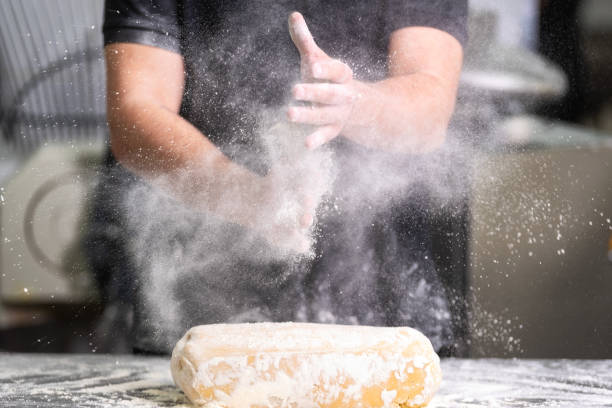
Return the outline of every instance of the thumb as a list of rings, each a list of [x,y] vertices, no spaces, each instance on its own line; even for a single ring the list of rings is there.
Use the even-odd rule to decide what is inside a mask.
[[[310,56],[314,56],[324,54],[322,50],[316,44],[311,34],[301,13],[297,12],[293,12],[289,17],[289,30],[291,38],[298,50],[301,57]]]

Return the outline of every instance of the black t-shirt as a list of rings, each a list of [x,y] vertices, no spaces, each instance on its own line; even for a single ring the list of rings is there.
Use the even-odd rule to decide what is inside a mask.
[[[411,26],[429,26],[448,32],[463,44],[466,39],[467,0],[381,0],[377,1],[281,0],[239,1],[163,0],[107,0],[105,8],[104,38],[106,44],[118,42],[132,42],[159,47],[181,54],[185,62],[186,85],[180,114],[192,123],[233,159],[257,171],[262,169],[257,158],[262,148],[256,137],[260,111],[285,105],[292,84],[298,82],[299,56],[288,34],[287,19],[290,11],[301,11],[318,45],[331,56],[349,64],[358,79],[371,81],[384,78],[387,67],[387,46],[390,33],[401,28]]]
[[[109,253],[115,258],[117,279],[129,280],[126,287],[139,286],[146,280],[147,259],[181,256],[182,261],[173,266],[177,280],[170,289],[178,311],[167,326],[159,313],[150,311],[135,301],[135,347],[143,350],[167,352],[185,329],[196,324],[262,319],[280,321],[297,319],[328,322],[325,311],[332,313],[338,322],[377,325],[407,325],[419,328],[429,337],[437,348],[451,344],[450,319],[445,298],[429,254],[431,245],[426,225],[419,213],[419,202],[413,197],[381,214],[356,212],[354,218],[348,213],[319,220],[320,236],[317,242],[317,258],[313,265],[298,265],[241,263],[239,256],[229,264],[224,263],[228,257],[204,259],[208,251],[227,251],[234,237],[230,227],[227,237],[215,237],[206,248],[183,246],[185,241],[207,242],[208,231],[198,226],[201,220],[193,214],[185,217],[189,222],[180,225],[163,215],[185,210],[178,207],[168,210],[147,212],[147,206],[137,213],[139,219],[124,217],[123,194],[131,194],[130,202],[147,203],[152,198],[123,180],[130,179],[121,166],[112,166],[112,171],[98,196],[99,232],[106,223],[110,224],[106,247],[96,235],[96,247],[101,247],[102,270],[108,270]],[[261,173],[267,171],[261,160],[263,145],[257,138],[261,112],[288,104],[291,85],[299,80],[299,55],[289,36],[286,19],[293,10],[302,12],[317,44],[331,56],[349,64],[359,80],[373,81],[384,78],[387,70],[387,50],[389,35],[400,27],[429,26],[448,32],[464,44],[466,37],[467,0],[381,0],[377,1],[281,0],[235,1],[175,0],[106,0],[104,29],[105,43],[130,42],[159,47],[183,55],[186,83],[180,113],[237,162]],[[337,152],[356,152],[366,158],[368,151],[340,137],[331,142]],[[175,233],[176,237],[158,242],[135,245],[133,241],[159,240],[159,231],[164,231],[164,238]],[[372,251],[354,245],[355,229]],[[261,286],[271,276],[282,276],[281,285]],[[135,223],[138,229],[140,219],[149,226],[133,234],[128,226]],[[128,256],[127,247],[141,248],[141,254]],[[311,303],[311,307],[303,317],[300,305]],[[199,261],[198,268],[191,270],[190,257]],[[204,281],[201,276],[212,276],[223,281]],[[151,298],[149,292],[137,296]],[[258,310],[260,317],[250,318]],[[351,166],[342,172],[351,173]]]

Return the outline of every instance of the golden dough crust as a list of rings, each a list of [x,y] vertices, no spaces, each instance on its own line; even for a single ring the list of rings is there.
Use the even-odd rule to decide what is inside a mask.
[[[172,354],[171,371],[175,382],[196,406],[212,408],[248,408],[270,407],[315,408],[366,407],[370,408],[413,407],[425,406],[431,399],[442,381],[439,359],[427,338],[416,330],[404,327],[396,328],[330,325],[303,323],[255,323],[251,324],[225,324],[198,326],[190,329],[177,344]]]

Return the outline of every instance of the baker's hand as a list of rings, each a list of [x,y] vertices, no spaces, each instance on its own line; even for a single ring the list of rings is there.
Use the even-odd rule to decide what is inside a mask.
[[[245,224],[257,232],[273,246],[280,247],[295,253],[305,253],[310,249],[311,241],[309,232],[314,220],[315,206],[313,200],[297,186],[293,188],[287,188],[281,187],[287,182],[282,179],[283,175],[272,171],[267,176],[260,178],[257,186],[251,186],[254,190],[250,197],[249,219]]]
[[[291,37],[301,56],[301,74],[303,82],[294,86],[293,91],[294,100],[309,102],[311,106],[292,106],[287,111],[288,119],[293,122],[317,126],[316,130],[306,137],[306,146],[310,149],[316,148],[334,138],[342,131],[350,117],[355,102],[359,95],[351,68],[344,63],[327,55],[315,42],[301,14],[296,11],[289,16],[289,29]]]

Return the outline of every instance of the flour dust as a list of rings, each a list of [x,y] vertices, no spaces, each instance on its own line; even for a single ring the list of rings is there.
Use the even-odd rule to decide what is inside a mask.
[[[430,256],[436,242],[430,231],[437,216],[451,217],[469,201],[471,176],[483,128],[471,128],[459,120],[450,129],[446,143],[436,151],[420,154],[406,154],[369,149],[339,137],[312,152],[304,148],[304,138],[309,130],[286,123],[283,110],[259,106],[245,89],[249,78],[233,71],[227,74],[241,79],[232,83],[232,97],[224,104],[236,111],[237,126],[225,126],[237,139],[222,149],[230,158],[245,157],[242,138],[245,134],[258,140],[256,155],[265,164],[260,176],[274,179],[274,212],[261,211],[254,227],[245,227],[175,200],[164,187],[170,182],[161,178],[150,184],[141,182],[129,190],[124,200],[135,270],[140,271],[137,300],[143,306],[140,321],[150,328],[141,337],[152,336],[167,352],[190,326],[207,323],[273,321],[311,321],[329,323],[414,326],[424,332],[437,348],[452,347],[455,320],[452,302],[465,302],[465,298],[449,301],[444,283],[437,273],[440,260]],[[237,13],[234,21],[219,23],[231,26],[215,42],[199,67],[205,74],[200,88],[189,89],[200,96],[202,106],[194,105],[192,109],[199,112],[216,103],[216,95],[223,83],[219,67],[228,66],[232,70],[262,62],[259,34],[268,30],[281,30],[287,37],[284,10],[275,2],[268,11],[260,8],[256,17]],[[358,49],[351,54],[334,56],[350,62],[358,79],[378,80],[385,76],[385,61],[371,61],[366,50]],[[298,81],[299,65],[280,58],[271,69],[270,77]],[[315,209],[313,226],[288,234],[283,226],[297,224],[306,204]],[[230,33],[233,26],[254,32],[242,43]],[[260,78],[252,78],[258,90],[275,90],[276,83],[264,83]],[[218,201],[229,208],[239,205],[229,193]],[[448,247],[467,236],[461,232],[443,241]],[[198,187],[191,174],[184,173],[180,182]],[[232,119],[214,110],[216,120]],[[194,125],[206,127],[208,118],[203,117]],[[352,27],[333,27],[341,32]],[[242,117],[256,117],[254,123]],[[490,114],[486,120],[499,119]],[[467,271],[465,263],[459,271]]]

